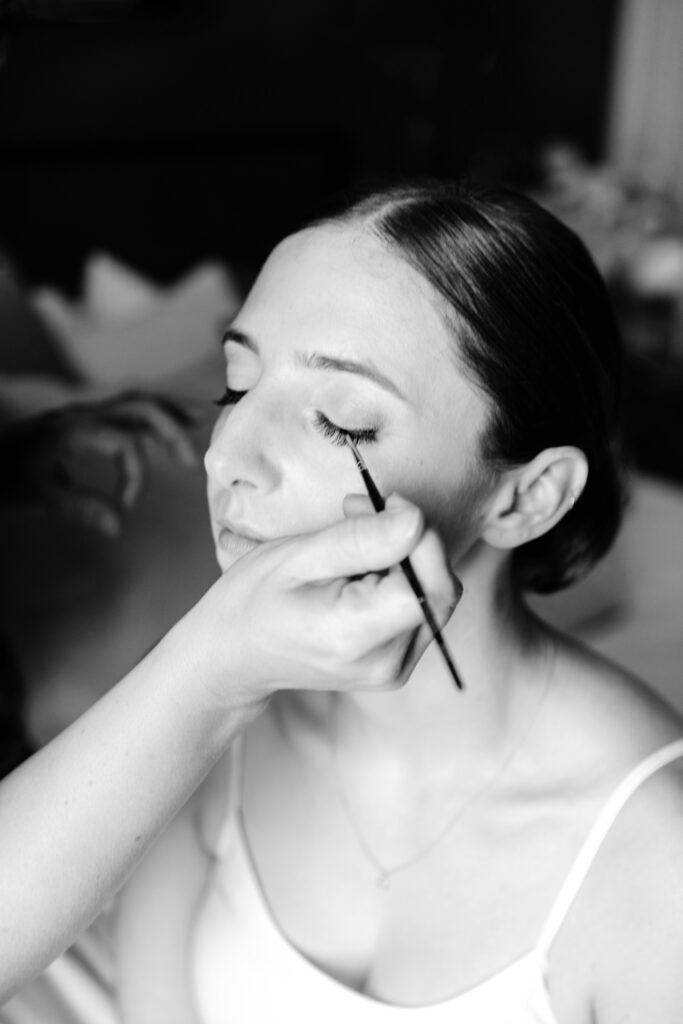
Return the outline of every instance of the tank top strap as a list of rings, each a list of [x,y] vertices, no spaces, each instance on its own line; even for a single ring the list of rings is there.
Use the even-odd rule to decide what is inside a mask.
[[[548,951],[573,903],[605,839],[623,807],[642,784],[660,769],[683,756],[683,737],[655,751],[634,767],[616,788],[603,806],[581,847],[567,875],[542,929],[535,950],[544,957]]]
[[[212,857],[222,859],[227,853],[232,842],[235,822],[242,806],[244,767],[244,735],[240,734],[233,741],[208,781],[199,814],[198,829],[203,847]]]
[[[232,742],[227,760],[227,785],[226,816],[230,818],[242,810],[244,782],[246,745],[246,737],[243,731]]]

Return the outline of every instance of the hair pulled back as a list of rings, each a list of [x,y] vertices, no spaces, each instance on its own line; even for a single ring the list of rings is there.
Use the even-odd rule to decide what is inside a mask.
[[[482,457],[496,470],[524,464],[545,448],[572,444],[583,451],[589,464],[586,487],[572,510],[546,534],[514,550],[512,558],[513,581],[519,588],[545,594],[563,588],[581,576],[608,550],[619,528],[624,500],[619,424],[622,347],[606,288],[585,246],[571,230],[529,198],[507,189],[490,189],[465,182],[428,182],[389,187],[356,198],[324,218],[324,222],[358,222],[372,231],[428,281],[445,301],[447,318],[454,328],[457,358],[470,379],[488,396],[492,416],[482,441]]]

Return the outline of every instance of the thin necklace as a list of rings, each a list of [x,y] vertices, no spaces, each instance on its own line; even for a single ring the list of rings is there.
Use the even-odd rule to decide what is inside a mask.
[[[492,790],[528,739],[539,717],[549,690],[552,673],[550,673],[531,721],[510,750],[481,786],[472,791],[458,807],[432,839],[407,859],[392,865],[386,865],[379,859],[370,845],[359,824],[343,787],[338,763],[337,742],[336,715],[332,715],[333,728],[329,730],[329,740],[336,792],[343,810],[360,848],[375,871],[375,883],[378,888],[388,890],[393,877],[407,870],[428,856],[451,831],[474,802]]]

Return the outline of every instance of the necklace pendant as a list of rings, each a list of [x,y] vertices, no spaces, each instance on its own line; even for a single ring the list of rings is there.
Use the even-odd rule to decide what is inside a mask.
[[[390,877],[388,873],[384,871],[380,871],[376,878],[376,886],[383,890],[388,890],[390,886]]]

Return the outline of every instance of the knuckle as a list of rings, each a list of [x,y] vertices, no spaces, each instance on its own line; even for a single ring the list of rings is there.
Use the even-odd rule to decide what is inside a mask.
[[[361,547],[361,534],[360,517],[353,514],[347,521],[347,526],[348,544],[354,549]]]
[[[356,630],[349,621],[342,623],[336,621],[335,628],[328,634],[327,641],[333,659],[337,664],[356,660],[359,649],[359,639]],[[321,640],[325,639],[326,634],[322,633]]]

